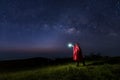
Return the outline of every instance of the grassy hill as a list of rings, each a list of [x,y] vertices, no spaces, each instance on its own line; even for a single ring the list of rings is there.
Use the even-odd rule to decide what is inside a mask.
[[[120,80],[120,63],[111,64],[109,63],[102,63],[102,61],[87,61],[86,64],[86,66],[82,66],[82,65],[81,63],[79,67],[76,67],[76,64],[72,62],[70,63],[49,65],[45,65],[40,67],[41,66],[33,67],[30,66],[26,67],[21,67],[20,65],[20,67],[16,69],[16,67],[10,67],[10,70],[9,67],[4,68],[0,68],[1,72],[0,70],[0,80]],[[4,63],[3,61],[2,64]],[[25,59],[24,61],[26,61]],[[13,60],[12,62],[14,62]],[[8,63],[10,63],[9,61]],[[99,63],[101,64],[98,64]]]

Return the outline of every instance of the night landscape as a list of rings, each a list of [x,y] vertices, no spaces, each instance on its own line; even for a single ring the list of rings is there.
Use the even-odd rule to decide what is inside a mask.
[[[0,0],[0,80],[120,80],[120,0]]]

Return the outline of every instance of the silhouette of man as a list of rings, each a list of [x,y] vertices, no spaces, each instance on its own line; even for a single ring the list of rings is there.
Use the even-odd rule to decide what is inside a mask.
[[[82,53],[82,51],[78,43],[76,43],[73,47],[73,60],[77,62],[77,66],[79,66],[79,62],[82,62],[85,67],[85,63]]]

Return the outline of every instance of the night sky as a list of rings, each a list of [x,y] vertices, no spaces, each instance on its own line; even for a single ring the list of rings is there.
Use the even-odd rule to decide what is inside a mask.
[[[79,42],[84,54],[88,54],[91,52],[98,52],[104,55],[112,56],[116,56],[120,55],[120,0],[0,0],[0,49],[1,53],[0,54],[0,58],[5,59],[13,58],[32,57],[46,56],[52,57],[52,56],[56,57],[61,56],[71,56],[72,50],[73,49],[66,47],[69,42],[73,43]],[[35,53],[14,53],[14,55],[11,51],[26,52],[24,51],[33,52]],[[11,53],[4,53],[4,51],[7,51]],[[42,54],[45,53],[47,54]]]

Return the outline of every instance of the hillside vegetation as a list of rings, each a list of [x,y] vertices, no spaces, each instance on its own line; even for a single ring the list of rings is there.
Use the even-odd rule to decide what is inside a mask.
[[[120,63],[111,64],[109,63],[102,63],[102,61],[87,61],[86,64],[86,66],[84,66],[81,64],[77,67],[75,63],[71,62],[71,63],[60,64],[52,65],[47,65],[39,67],[38,66],[36,67],[32,67],[31,66],[27,67],[21,67],[17,68],[13,67],[14,68],[9,67],[5,68],[0,68],[1,72],[0,70],[0,80],[120,80]],[[31,67],[32,68],[28,68],[30,67]]]

